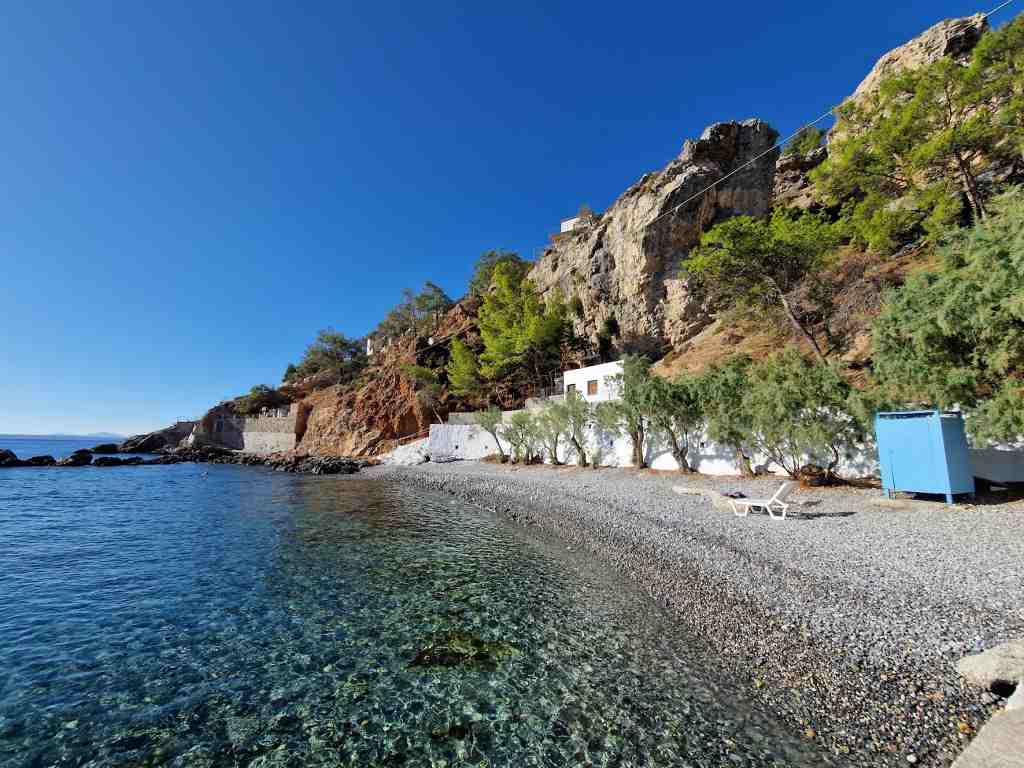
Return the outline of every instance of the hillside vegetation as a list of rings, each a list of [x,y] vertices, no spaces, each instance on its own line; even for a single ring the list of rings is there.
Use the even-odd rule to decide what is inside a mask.
[[[257,388],[238,404],[249,412],[281,395],[315,407],[301,449],[375,453],[455,410],[518,407],[564,369],[630,354],[634,389],[621,413],[590,414],[591,420],[642,439],[645,429],[668,435],[682,466],[695,423],[709,426],[715,438],[743,452],[754,446],[791,471],[801,451],[834,467],[845,446],[860,438],[877,406],[960,406],[971,413],[970,429],[977,440],[1008,440],[1024,433],[1024,158],[1024,16],[999,29],[983,32],[974,47],[909,68],[892,68],[837,108],[837,122],[828,135],[809,127],[787,145],[780,159],[803,188],[799,205],[773,204],[761,165],[712,193],[714,204],[677,202],[690,192],[679,179],[717,179],[775,134],[762,122],[715,124],[658,174],[647,174],[602,215],[588,213],[575,232],[558,235],[538,264],[497,249],[479,258],[466,297],[455,302],[429,281],[420,293],[407,292],[367,341],[324,330],[285,375],[283,388]],[[554,454],[571,443],[578,420],[570,404],[532,425],[522,424],[515,452],[525,459],[546,443]],[[654,200],[668,213],[637,220],[637,210]],[[636,227],[633,240],[615,235],[611,223]],[[637,282],[642,293],[628,295],[614,281]],[[729,167],[718,162],[721,146],[733,147]],[[631,274],[630,258],[649,271]],[[806,418],[827,411],[837,419]]]

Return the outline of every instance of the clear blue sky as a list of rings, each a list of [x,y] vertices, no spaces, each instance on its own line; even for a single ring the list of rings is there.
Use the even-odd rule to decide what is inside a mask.
[[[510,248],[529,256],[583,201],[601,210],[644,172],[661,167],[710,122],[758,116],[786,134],[850,93],[879,55],[940,19],[987,9],[965,0],[843,3],[666,3],[662,4],[516,3],[492,12],[481,4],[361,2],[269,3],[40,2],[8,4],[1,27],[0,150],[0,432],[139,432],[202,413],[209,404],[259,383],[275,383],[320,328],[331,325],[355,337],[367,333],[406,288],[431,278],[455,297],[462,294],[475,257],[489,248]]]

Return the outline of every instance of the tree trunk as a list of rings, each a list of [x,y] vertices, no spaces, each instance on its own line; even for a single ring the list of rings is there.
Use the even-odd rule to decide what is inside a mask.
[[[976,180],[968,163],[959,152],[956,156],[957,165],[963,180],[964,190],[976,219],[979,220],[986,218],[986,212]]]
[[[839,449],[834,445],[829,445],[832,454],[832,458],[826,470],[827,476],[835,476],[835,471],[841,459]]]
[[[573,444],[577,451],[578,457],[578,466],[582,467],[587,465],[587,457],[584,448],[574,434],[571,438]]]
[[[487,431],[489,435],[490,434],[495,441],[498,450],[501,463],[506,463],[508,459],[506,454],[502,446],[499,438],[496,432]]]
[[[640,424],[634,424],[630,431],[631,433],[633,460],[634,466],[639,469],[647,467],[645,462],[643,449],[645,433],[643,426]]]
[[[678,470],[682,473],[690,473],[693,471],[687,460],[688,450],[688,444],[681,446],[679,441],[674,433],[670,430],[667,430],[672,446],[672,454],[678,466]]]
[[[779,294],[780,301],[795,332],[809,342],[815,354],[819,361],[824,362],[825,357],[821,349],[811,333],[800,322],[790,304],[780,289]]]
[[[736,464],[742,477],[754,477],[755,474],[750,464],[750,460],[739,446],[734,446]]]
[[[687,450],[685,449],[679,451],[673,451],[673,456],[677,463],[679,472],[685,474],[689,474],[694,472],[693,468],[689,465],[687,458]]]

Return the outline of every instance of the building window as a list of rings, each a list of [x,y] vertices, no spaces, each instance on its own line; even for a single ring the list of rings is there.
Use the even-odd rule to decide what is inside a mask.
[[[598,391],[598,380],[591,380],[587,382],[587,392],[588,396],[592,396],[597,395]]]
[[[566,388],[566,393],[569,397],[575,394],[577,388],[575,384],[569,384]]]

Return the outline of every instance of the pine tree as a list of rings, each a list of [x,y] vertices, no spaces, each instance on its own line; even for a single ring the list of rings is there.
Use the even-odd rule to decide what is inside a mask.
[[[479,392],[480,388],[479,365],[477,357],[469,347],[459,339],[455,337],[450,344],[450,357],[447,367],[447,373],[450,389],[457,396],[470,398],[475,397]]]
[[[890,399],[923,403],[942,408],[958,405],[974,413],[966,424],[973,435],[981,440],[1012,441],[1024,434],[1024,230],[1024,189],[1014,188],[991,202],[992,214],[980,224],[960,234],[941,250],[945,262],[938,272],[912,276],[901,289],[889,295],[885,308],[873,326],[873,359],[875,374]]]
[[[944,57],[927,66],[898,73],[883,80],[876,91],[860,100],[851,100],[840,107],[835,141],[830,143],[828,160],[811,173],[826,200],[844,206],[844,219],[854,240],[879,252],[889,252],[924,233],[937,242],[962,217],[964,200],[971,219],[977,221],[987,216],[987,194],[979,178],[994,160],[1019,164],[1024,142],[1024,20],[1020,17],[1005,28],[987,33],[973,52],[969,67]]]
[[[703,235],[700,244],[683,264],[683,272],[692,289],[709,297],[719,308],[736,308],[742,312],[763,314],[765,310],[780,308],[796,334],[807,341],[820,360],[825,357],[811,330],[790,302],[788,295],[801,280],[819,274],[828,262],[828,257],[839,241],[838,235],[824,218],[810,213],[798,214],[777,210],[769,221],[740,216],[725,220]]]

